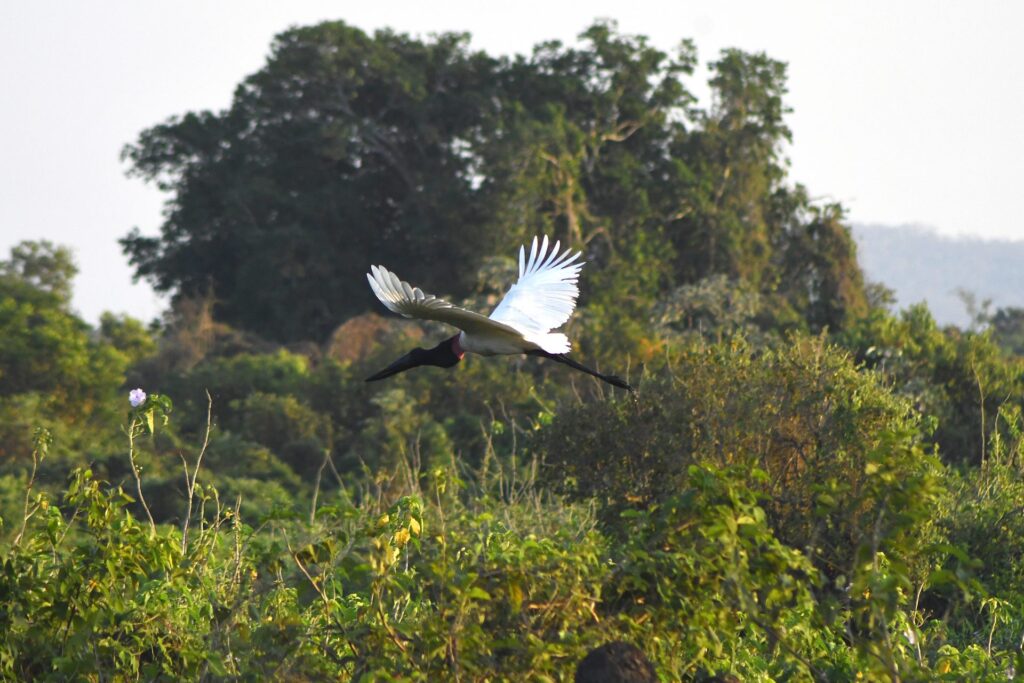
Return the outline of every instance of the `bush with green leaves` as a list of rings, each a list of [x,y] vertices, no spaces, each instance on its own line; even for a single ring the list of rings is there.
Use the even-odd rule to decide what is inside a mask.
[[[937,444],[943,461],[981,465],[986,458],[985,446],[993,430],[1000,428],[997,418],[1000,408],[1024,407],[1024,360],[1006,354],[988,332],[961,331],[955,328],[940,329],[925,305],[914,305],[897,315],[877,310],[837,336],[837,342],[851,350],[857,359],[884,376],[898,394],[908,397],[927,422],[930,440]]]
[[[771,522],[782,540],[809,553],[830,577],[849,572],[855,549],[900,524],[891,515],[875,520],[880,507],[896,494],[915,504],[913,515],[926,516],[928,501],[938,495],[936,463],[921,449],[916,420],[908,404],[893,395],[877,379],[856,369],[847,354],[819,337],[792,336],[775,348],[752,348],[738,338],[714,344],[697,343],[680,348],[657,375],[644,379],[634,399],[591,403],[560,413],[541,439],[548,481],[570,495],[600,498],[612,519],[622,510],[649,505],[676,494],[688,481],[690,465],[740,466],[762,470],[768,477],[755,485],[765,496]]]

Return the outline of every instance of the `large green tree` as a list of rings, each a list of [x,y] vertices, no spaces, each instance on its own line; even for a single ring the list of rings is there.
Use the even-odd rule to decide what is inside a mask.
[[[508,251],[538,232],[552,235],[586,252],[590,282],[582,303],[591,305],[595,330],[642,330],[652,304],[667,287],[723,273],[780,296],[794,318],[813,328],[840,325],[864,302],[853,246],[837,214],[813,208],[805,192],[786,184],[785,66],[763,55],[727,50],[712,66],[713,103],[701,110],[683,82],[697,64],[693,44],[684,40],[672,54],[656,49],[644,37],[620,35],[611,23],[597,23],[582,34],[578,46],[543,42],[530,55],[499,59],[469,50],[467,35],[445,34],[426,41],[382,30],[370,36],[339,21],[286,31],[276,38],[267,65],[240,85],[228,111],[185,114],[146,131],[124,151],[133,172],[172,193],[159,238],[135,231],[122,241],[138,274],[179,298],[213,295],[219,319],[276,340],[323,339],[336,325],[373,304],[362,275],[370,263],[385,263],[409,279],[454,296],[469,294],[483,257]],[[794,257],[815,259],[814,267],[794,267]]]
[[[361,276],[371,262],[385,262],[412,278],[458,285],[464,273],[450,266],[478,251],[480,211],[472,193],[471,160],[465,150],[481,132],[485,112],[490,107],[494,59],[466,50],[467,36],[448,34],[426,43],[387,31],[371,36],[338,22],[287,31],[275,39],[267,66],[240,84],[229,111],[186,114],[144,132],[137,143],[124,150],[134,172],[173,193],[160,239],[133,234],[123,241],[139,275],[149,278],[160,291],[172,290],[179,298],[215,294],[221,319],[279,340],[322,337],[347,316],[369,305],[368,290]]]

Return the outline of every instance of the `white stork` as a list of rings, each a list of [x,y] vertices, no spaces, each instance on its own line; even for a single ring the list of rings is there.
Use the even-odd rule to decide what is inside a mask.
[[[489,317],[455,306],[413,287],[382,266],[372,266],[367,278],[375,294],[388,309],[406,317],[438,321],[457,327],[461,332],[430,349],[416,348],[365,381],[377,381],[423,364],[447,368],[455,366],[467,352],[488,356],[497,355],[528,354],[548,358],[594,376],[618,387],[633,391],[620,377],[600,373],[584,366],[566,356],[572,345],[563,333],[552,331],[570,319],[579,292],[577,282],[583,263],[577,263],[581,253],[569,250],[559,253],[560,242],[556,242],[550,250],[546,235],[540,243],[535,236],[528,257],[524,246],[519,251],[519,277]]]

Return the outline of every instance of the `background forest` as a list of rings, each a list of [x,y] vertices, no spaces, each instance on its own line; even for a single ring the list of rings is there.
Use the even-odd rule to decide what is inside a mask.
[[[1006,680],[1024,669],[1024,373],[1021,311],[980,309],[970,328],[939,327],[923,304],[891,312],[892,292],[864,279],[841,205],[821,202],[787,178],[786,66],[766,55],[727,50],[711,61],[711,101],[699,102],[690,92],[698,54],[689,40],[669,55],[605,22],[587,28],[578,46],[542,43],[529,56],[497,57],[468,49],[468,36],[448,34],[426,40],[334,22],[288,30],[276,37],[266,66],[239,84],[229,110],[181,114],[145,131],[123,151],[131,173],[168,191],[166,218],[156,238],[134,229],[121,242],[138,275],[173,297],[170,313],[152,325],[112,314],[90,327],[69,308],[75,268],[69,250],[46,242],[22,243],[0,265],[0,671],[5,680],[568,680],[588,649],[616,638],[642,644],[665,681],[692,680]],[[468,359],[452,371],[424,368],[372,385],[361,380],[413,346],[437,343],[446,330],[387,316],[365,282],[368,265],[380,262],[429,292],[487,311],[515,278],[514,251],[540,233],[584,251],[580,307],[567,329],[580,361],[629,377],[632,395],[539,359]],[[127,399],[137,386],[149,394],[137,407]]]

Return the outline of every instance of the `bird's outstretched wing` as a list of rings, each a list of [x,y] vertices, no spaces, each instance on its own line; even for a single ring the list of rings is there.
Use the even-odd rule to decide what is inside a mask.
[[[549,242],[546,235],[539,245],[536,236],[532,242],[528,258],[524,246],[519,249],[519,280],[510,289],[489,317],[519,330],[528,338],[543,337],[569,319],[575,307],[579,291],[577,281],[583,263],[575,263],[582,253],[569,250],[559,253],[560,242],[556,242],[548,251]]]
[[[434,296],[425,293],[417,287],[412,287],[382,266],[371,266],[371,272],[367,274],[369,284],[380,301],[390,310],[406,317],[436,321],[448,324],[470,333],[500,332],[520,337],[520,331],[501,322],[451,304]]]

